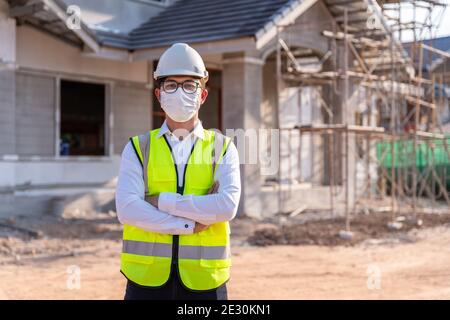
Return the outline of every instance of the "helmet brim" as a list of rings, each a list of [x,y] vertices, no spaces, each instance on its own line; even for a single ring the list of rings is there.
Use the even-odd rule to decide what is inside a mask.
[[[155,71],[154,74],[154,79],[156,80],[160,78],[171,76],[189,76],[196,77],[201,79],[204,78],[208,78],[208,73],[205,69],[205,74],[199,73],[184,69],[174,69],[169,72],[164,73],[162,72],[159,73]]]

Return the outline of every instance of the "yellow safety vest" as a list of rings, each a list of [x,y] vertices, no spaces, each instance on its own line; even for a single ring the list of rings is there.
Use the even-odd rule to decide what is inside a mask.
[[[214,289],[228,281],[230,274],[231,259],[229,235],[230,231],[229,222],[220,222],[211,225],[204,231],[188,235],[171,235],[147,231],[131,225],[124,225],[123,236],[123,248],[121,256],[121,272],[131,281],[141,286],[156,287],[164,285],[168,280],[174,263],[174,272],[178,271],[181,281],[188,289],[200,291]],[[157,195],[161,192],[177,192],[184,195],[204,195],[213,184],[214,174],[218,163],[223,156],[229,143],[230,139],[222,134],[208,130],[204,130],[204,140],[198,138],[192,149],[184,174],[184,187],[179,189],[177,170],[168,141],[164,135],[158,137],[159,128],[130,139],[144,169],[144,179],[146,187],[146,197]]]

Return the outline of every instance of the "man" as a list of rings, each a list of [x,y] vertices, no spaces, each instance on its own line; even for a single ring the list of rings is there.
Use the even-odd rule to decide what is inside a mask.
[[[228,222],[236,215],[241,191],[238,154],[236,148],[229,138],[217,132],[204,129],[198,117],[199,108],[206,100],[208,92],[205,86],[208,79],[208,74],[201,56],[187,44],[179,43],[173,45],[161,55],[155,74],[155,94],[167,116],[161,128],[131,138],[123,151],[116,193],[116,204],[119,221],[124,225],[121,271],[128,280],[124,299],[203,299],[224,300],[228,298],[226,284],[230,276],[230,231]]]

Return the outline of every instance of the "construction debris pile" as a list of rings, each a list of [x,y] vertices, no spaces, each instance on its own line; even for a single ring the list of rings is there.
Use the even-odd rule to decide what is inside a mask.
[[[361,212],[358,214],[354,215],[351,223],[353,236],[350,240],[338,235],[345,223],[345,217],[340,217],[329,219],[318,219],[306,221],[295,219],[287,219],[281,224],[275,224],[255,230],[247,240],[249,244],[258,246],[281,245],[314,245],[335,246],[339,245],[372,244],[388,243],[392,244],[415,241],[415,232],[419,229],[440,226],[450,226],[450,215],[445,213],[434,213],[426,214],[424,219],[418,219],[410,214],[398,215],[394,223],[390,223],[391,219],[390,212]]]
[[[21,264],[29,260],[49,260],[86,254],[95,254],[99,248],[103,248],[111,239],[120,243],[122,230],[114,212],[98,212],[92,211],[88,213],[81,211],[62,216],[45,215],[39,217],[21,216],[0,222],[0,264],[6,264],[10,263]]]

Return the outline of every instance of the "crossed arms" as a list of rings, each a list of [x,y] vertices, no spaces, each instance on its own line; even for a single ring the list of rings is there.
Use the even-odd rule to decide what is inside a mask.
[[[160,193],[157,199],[153,198],[152,205],[144,199],[145,190],[142,167],[136,155],[130,141],[123,150],[116,191],[116,206],[119,221],[123,224],[129,224],[150,231],[168,234],[190,234],[194,233],[195,222],[208,225],[233,219],[236,214],[241,191],[238,153],[233,143],[230,144],[225,154],[223,163],[219,164],[214,178],[218,186],[218,190],[211,190],[212,193],[203,196],[187,195],[181,195],[176,193],[166,192]]]

